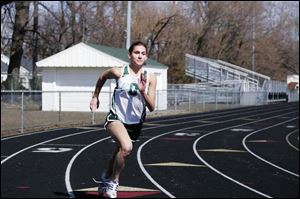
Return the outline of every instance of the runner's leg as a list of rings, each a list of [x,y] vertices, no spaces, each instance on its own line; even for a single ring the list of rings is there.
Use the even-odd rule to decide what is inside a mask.
[[[105,177],[106,179],[111,178],[113,171],[114,162],[117,154],[119,151],[119,146],[116,146],[116,148],[113,154],[113,155],[110,160],[108,164],[108,168],[106,172],[106,176]]]
[[[116,154],[114,154],[113,170],[111,177],[111,179],[116,180],[118,181],[119,179],[120,174],[125,165],[125,161],[127,156],[131,153],[133,145],[131,140],[124,125],[119,121],[114,121],[107,124],[106,128],[112,137],[116,142],[119,148]]]

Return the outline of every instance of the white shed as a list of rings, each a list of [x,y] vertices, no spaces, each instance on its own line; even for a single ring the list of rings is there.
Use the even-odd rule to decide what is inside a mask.
[[[104,70],[113,67],[120,67],[129,64],[128,53],[127,49],[114,48],[106,46],[81,42],[65,50],[37,62],[37,67],[42,68],[42,110],[47,111],[90,111],[89,105],[92,94],[95,88],[96,82]],[[168,67],[149,58],[145,67],[150,73],[156,74],[157,78],[157,97],[156,110],[165,110],[167,107],[167,73]],[[98,111],[102,112],[106,112],[109,110],[111,103],[111,97],[116,84],[114,80],[107,80],[101,91],[99,98],[100,104]]]

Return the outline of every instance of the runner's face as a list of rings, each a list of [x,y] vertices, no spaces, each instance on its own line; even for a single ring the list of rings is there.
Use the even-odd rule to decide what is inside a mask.
[[[146,48],[142,45],[137,45],[139,46],[135,46],[131,54],[128,55],[130,60],[132,61],[130,62],[134,65],[142,67],[144,63],[147,59],[147,57]]]

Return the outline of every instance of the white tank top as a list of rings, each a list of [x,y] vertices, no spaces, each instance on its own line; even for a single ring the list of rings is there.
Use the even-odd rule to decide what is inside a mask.
[[[144,99],[138,88],[138,81],[140,78],[134,76],[129,73],[129,66],[124,66],[122,69],[122,74],[118,81],[114,90],[112,105],[111,111],[117,115],[118,119],[122,122],[126,124],[136,124],[142,122],[146,113],[146,107]],[[144,74],[147,75],[146,89],[146,93],[148,89],[148,75],[146,71],[143,71]]]

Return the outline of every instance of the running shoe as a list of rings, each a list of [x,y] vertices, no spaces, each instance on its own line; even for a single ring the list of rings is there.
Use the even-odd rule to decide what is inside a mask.
[[[103,183],[105,184],[101,190],[102,191],[101,194],[103,197],[112,198],[117,198],[117,190],[119,185],[118,181],[110,180],[111,181],[107,181]],[[101,182],[100,186],[102,184]]]

